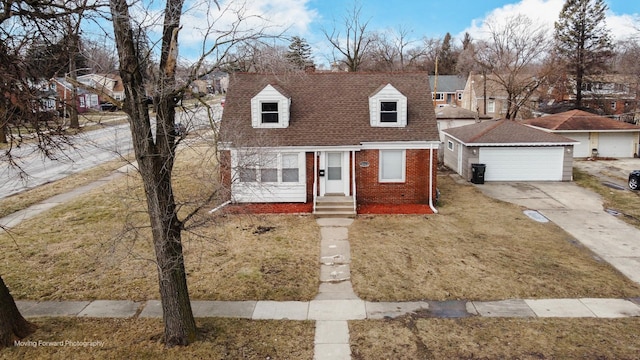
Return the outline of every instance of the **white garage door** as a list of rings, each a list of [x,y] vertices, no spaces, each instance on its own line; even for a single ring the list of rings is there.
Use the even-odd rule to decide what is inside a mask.
[[[637,133],[600,133],[598,139],[598,152],[599,156],[604,157],[629,158],[633,156],[637,142]]]
[[[563,147],[498,147],[494,148],[480,148],[479,161],[486,165],[485,176],[485,181],[561,181],[563,168]]]
[[[591,145],[590,144],[589,133],[562,133],[558,134],[566,137],[580,142],[580,144],[574,145],[573,157],[591,157],[592,153]]]

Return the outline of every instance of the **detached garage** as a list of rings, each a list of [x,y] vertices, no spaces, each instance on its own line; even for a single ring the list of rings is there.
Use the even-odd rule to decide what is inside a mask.
[[[573,153],[573,147],[578,143],[574,140],[533,128],[511,120],[494,120],[461,127],[443,130],[445,135],[444,154],[444,164],[468,180],[472,177],[472,164],[485,164],[484,181],[572,181]]]
[[[638,155],[640,139],[640,126],[635,125],[601,116],[580,110],[572,110],[566,112],[525,120],[524,123],[541,130],[568,137],[581,143],[574,148],[574,157],[585,158],[595,156],[613,158],[630,158]]]

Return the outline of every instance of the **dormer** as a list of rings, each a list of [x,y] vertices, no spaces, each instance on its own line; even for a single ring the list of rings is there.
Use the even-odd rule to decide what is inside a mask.
[[[370,123],[372,127],[405,127],[407,124],[407,98],[400,92],[390,84],[385,85],[387,86],[382,87],[369,97]]]
[[[251,99],[251,116],[253,128],[286,128],[289,126],[290,112],[290,98],[271,85],[268,85]]]

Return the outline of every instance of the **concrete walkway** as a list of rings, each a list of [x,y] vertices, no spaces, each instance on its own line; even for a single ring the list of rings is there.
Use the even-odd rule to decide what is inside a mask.
[[[575,317],[609,318],[640,317],[640,299],[611,299],[591,298],[569,299],[510,299],[498,301],[471,301],[369,302],[361,300],[353,291],[350,275],[350,250],[347,231],[353,219],[317,219],[321,231],[320,276],[319,292],[315,299],[307,302],[293,301],[192,301],[192,307],[195,317],[224,317],[260,320],[316,320],[314,360],[330,359],[334,360],[351,359],[348,321],[364,319],[386,319],[419,312],[429,317],[456,318],[475,316],[520,318]],[[59,316],[105,318],[162,318],[161,301],[153,300],[143,302],[102,300],[89,301],[15,301],[24,317],[55,317]],[[68,194],[63,194],[0,220],[0,224],[6,227],[12,227],[57,205],[78,196],[111,180],[129,169],[122,169],[106,178]],[[542,213],[562,227],[569,226],[562,219],[562,206],[557,216],[553,215],[554,203],[547,198],[539,201],[552,204]],[[585,230],[568,231],[580,241],[585,241],[584,234],[606,231],[594,229],[593,224]],[[634,277],[638,270],[625,272],[621,270],[636,281],[640,281],[640,276]],[[585,208],[585,203],[594,199],[580,199],[580,208]],[[611,261],[612,257],[599,252],[606,260]],[[567,194],[567,198],[575,199],[574,194]],[[614,251],[607,247],[606,253]],[[522,198],[525,203],[530,200]]]

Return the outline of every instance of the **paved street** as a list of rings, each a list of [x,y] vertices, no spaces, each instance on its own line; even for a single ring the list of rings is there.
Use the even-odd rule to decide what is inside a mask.
[[[36,144],[25,144],[18,148],[12,149],[12,153],[20,169],[11,166],[0,157],[0,199],[10,196],[35,187],[64,178],[69,175],[90,169],[103,163],[126,156],[132,152],[131,134],[128,123],[123,125],[106,126],[102,129],[81,133],[72,137],[73,145],[64,147],[55,153],[53,159],[45,157],[39,150]],[[176,122],[184,124],[189,131],[206,128],[211,126],[206,108],[202,106],[195,109],[178,112]],[[211,115],[215,121],[220,119],[222,109],[219,104],[213,104]]]

